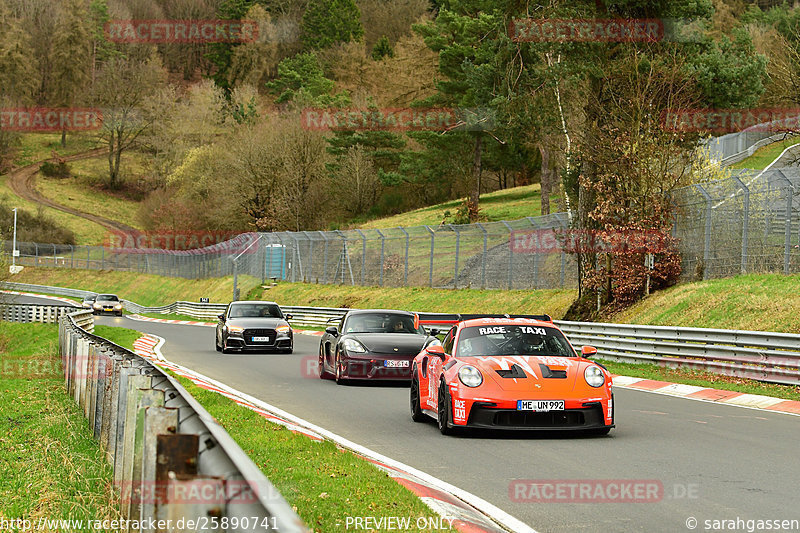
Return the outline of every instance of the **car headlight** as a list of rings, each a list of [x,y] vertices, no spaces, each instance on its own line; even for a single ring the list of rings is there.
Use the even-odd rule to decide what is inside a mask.
[[[348,352],[357,353],[366,353],[367,351],[363,344],[354,339],[346,339],[344,342],[344,347]]]
[[[114,308],[120,310],[118,309],[122,309],[122,305],[120,304],[116,304]]]
[[[465,386],[472,387],[477,387],[483,383],[483,377],[480,371],[476,368],[469,365],[465,365],[460,368],[458,372],[459,379]]]
[[[276,332],[280,334],[288,334],[291,330],[290,326],[288,325],[283,325],[276,327]]]
[[[93,307],[98,309],[102,308],[102,305],[99,303],[95,303],[94,302]]]
[[[588,384],[593,387],[598,387],[602,386],[605,382],[605,378],[604,374],[600,368],[594,365],[586,367],[584,374],[585,379]]]
[[[229,333],[241,333],[244,331],[244,327],[238,326],[227,326]]]
[[[429,342],[426,346],[426,347],[435,346],[440,346],[442,345],[440,341],[437,339],[435,338]]]

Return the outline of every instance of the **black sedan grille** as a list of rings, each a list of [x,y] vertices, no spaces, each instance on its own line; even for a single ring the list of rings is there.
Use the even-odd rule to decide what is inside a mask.
[[[563,411],[539,412],[492,408],[490,404],[477,403],[473,406],[469,419],[469,424],[477,427],[498,428],[508,428],[549,429],[568,428],[572,429],[596,427],[604,424],[602,408],[600,404],[586,404],[583,409],[571,409]]]
[[[277,334],[275,329],[259,328],[254,328],[252,329],[245,329],[243,333],[244,340],[247,345],[266,346],[275,344]],[[265,338],[268,340],[254,340],[254,338]]]

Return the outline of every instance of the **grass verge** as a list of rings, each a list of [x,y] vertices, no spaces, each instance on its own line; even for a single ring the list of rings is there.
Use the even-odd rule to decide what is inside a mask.
[[[170,320],[192,321],[207,322],[215,322],[217,319],[205,318],[205,319],[193,317],[186,315],[174,313],[160,314],[162,313],[138,313],[139,316],[161,319]]]
[[[734,169],[756,169],[760,170],[765,168],[770,164],[787,148],[796,144],[800,143],[800,139],[796,137],[790,137],[781,141],[770,144],[759,149],[750,156],[736,164],[731,165],[729,168]]]
[[[259,299],[271,300],[283,305],[360,308],[395,308],[429,312],[496,313],[547,313],[556,318],[562,317],[578,293],[572,290],[523,290],[505,291],[466,289],[392,288],[307,284],[297,283],[278,283],[278,285],[255,295]]]
[[[783,332],[800,333],[800,274],[791,275],[773,274],[751,274],[728,278],[681,284],[656,293],[625,310],[608,317],[608,321],[620,323],[636,323],[641,324]]]
[[[0,443],[0,517],[8,519],[23,518],[36,521],[40,519],[111,520],[120,518],[114,494],[112,469],[92,436],[82,410],[65,394],[58,353],[58,330],[56,325],[30,324],[15,324],[0,322],[0,349],[4,369],[0,376]]]
[[[488,221],[515,220],[530,216],[532,217],[541,215],[541,193],[539,184],[533,184],[505,189],[481,195],[480,200],[481,213]],[[390,228],[400,226],[439,225],[443,220],[445,211],[455,214],[456,210],[464,202],[464,198],[455,200],[363,223],[359,227],[363,229],[382,228]],[[556,205],[559,196],[555,195],[551,197],[551,205]]]
[[[196,386],[189,380],[172,374],[181,384],[226,430],[258,466],[301,517],[314,531],[325,532],[345,529],[345,519],[349,516],[392,516],[435,517],[434,513],[411,492],[364,459],[336,446],[330,442],[317,442],[268,421],[254,412],[221,395]],[[122,328],[96,326],[96,333],[120,345],[130,348],[140,333]]]
[[[233,276],[198,280],[194,280],[118,271],[105,271],[35,267],[27,267],[19,274],[12,277],[9,281],[65,287],[79,289],[101,293],[105,292],[118,294],[122,299],[133,301],[145,306],[160,306],[169,304],[179,300],[198,301],[202,297],[209,297],[210,301],[227,303],[231,300],[233,289]],[[249,276],[240,275],[238,281],[243,296],[260,284],[260,280]]]

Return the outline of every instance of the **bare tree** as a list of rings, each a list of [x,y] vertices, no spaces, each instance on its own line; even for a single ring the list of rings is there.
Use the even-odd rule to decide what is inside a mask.
[[[152,98],[163,85],[163,72],[158,62],[152,59],[146,61],[129,58],[113,58],[105,63],[99,73],[95,88],[94,101],[96,106],[101,107],[103,115],[102,126],[98,134],[99,139],[108,146],[108,163],[109,167],[108,186],[113,189],[120,187],[120,167],[122,154],[136,144],[138,137],[145,132],[158,117],[157,111],[152,108]]]

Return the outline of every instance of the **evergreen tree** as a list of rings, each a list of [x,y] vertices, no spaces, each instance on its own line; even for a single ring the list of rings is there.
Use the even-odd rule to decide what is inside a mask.
[[[53,38],[53,57],[54,91],[53,98],[55,103],[60,106],[70,107],[74,105],[79,94],[83,92],[90,78],[90,56],[91,42],[90,31],[87,26],[88,14],[83,2],[79,0],[70,0],[66,6],[63,19],[58,26]],[[66,128],[62,129],[61,145],[66,147]]]
[[[322,49],[327,48],[335,44],[361,40],[364,34],[364,29],[360,20],[360,12],[354,0],[310,0],[302,21],[302,39],[306,49]]]

